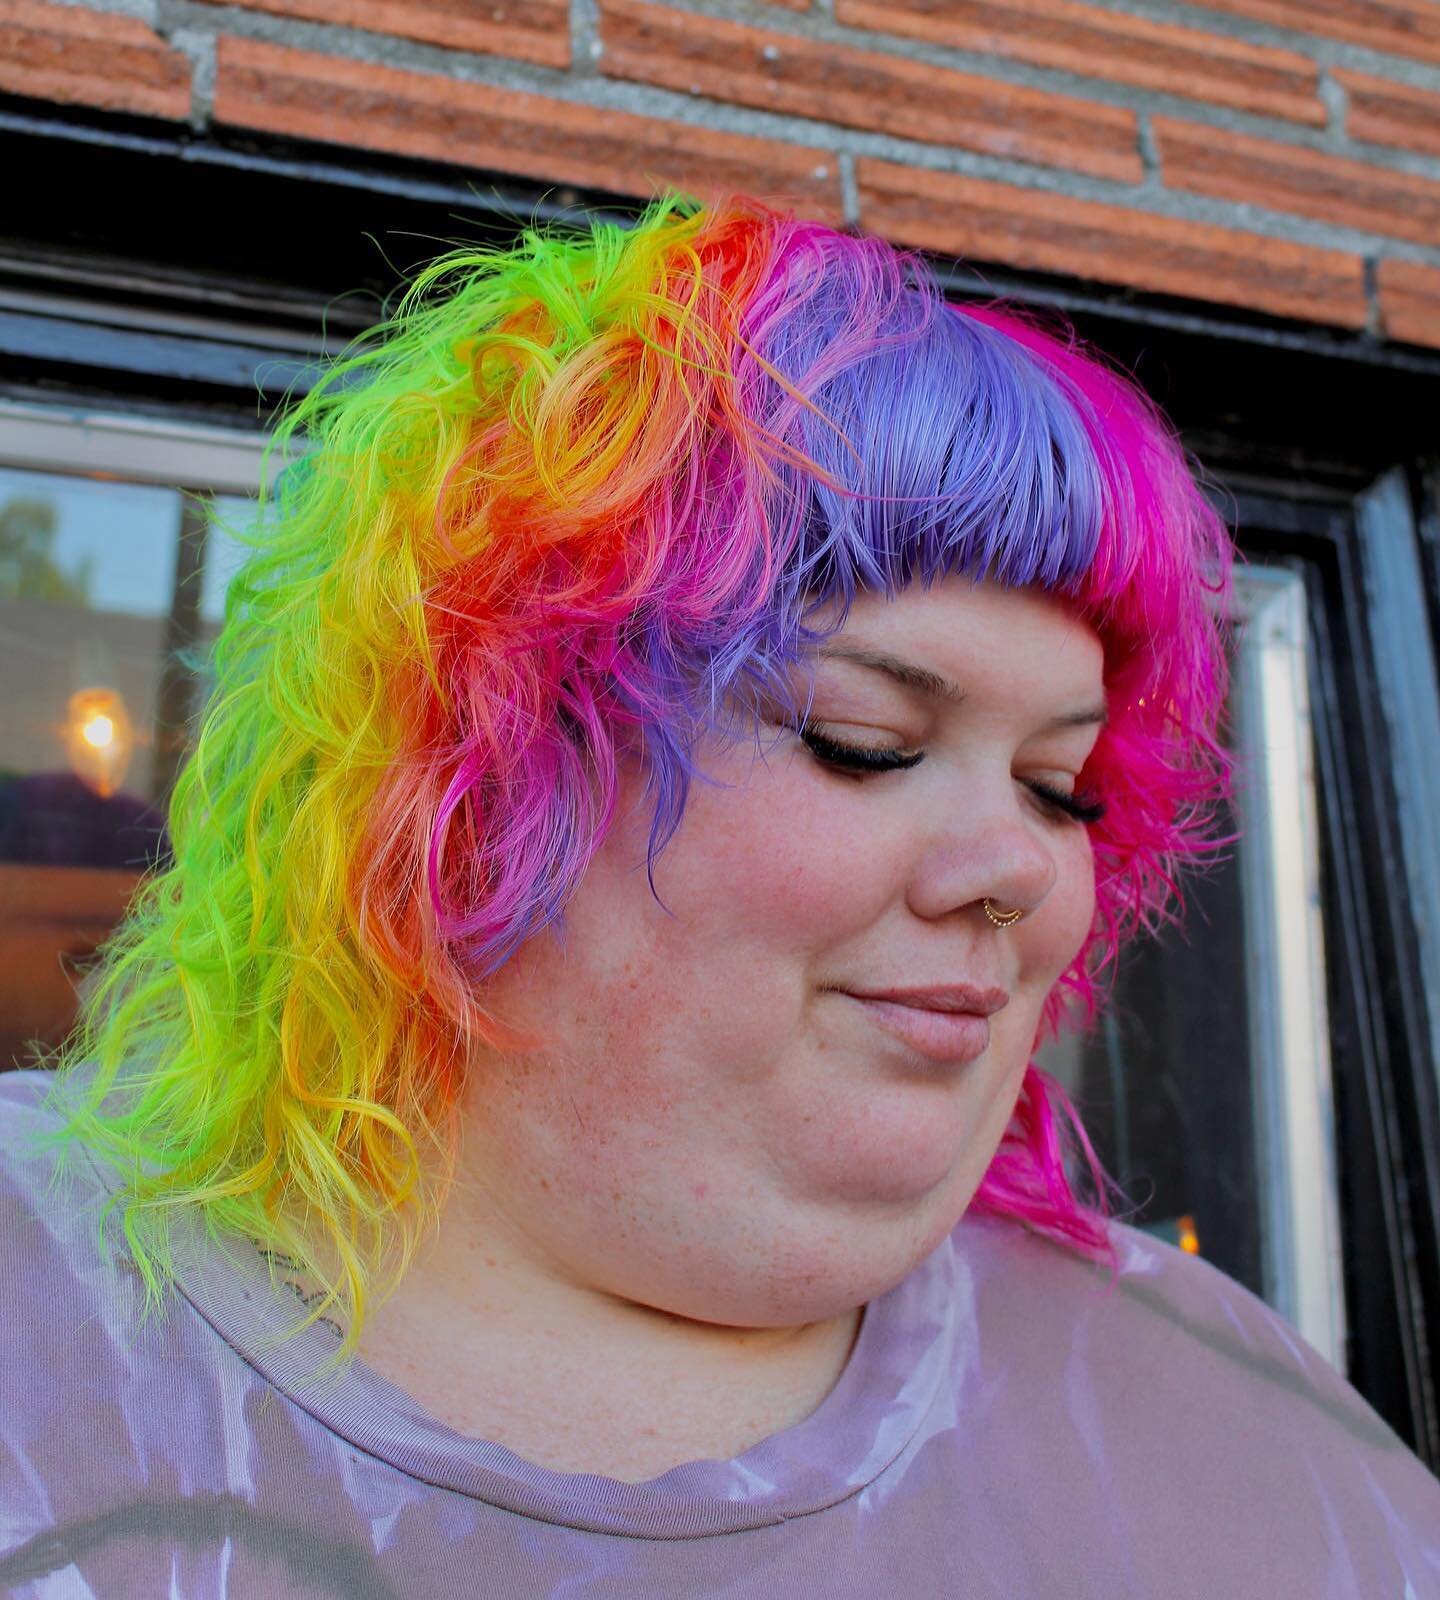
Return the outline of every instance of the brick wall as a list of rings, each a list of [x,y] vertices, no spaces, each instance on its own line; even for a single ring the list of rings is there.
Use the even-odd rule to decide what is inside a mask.
[[[733,186],[973,263],[1046,271],[1440,347],[1440,0],[1207,0],[752,0],[254,0],[224,7],[187,0],[0,0],[0,92],[214,128],[293,136],[565,186],[643,195],[668,182],[699,192]]]

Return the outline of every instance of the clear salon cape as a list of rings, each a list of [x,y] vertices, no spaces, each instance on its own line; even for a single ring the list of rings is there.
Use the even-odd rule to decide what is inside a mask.
[[[1008,1600],[1440,1598],[1440,1484],[1346,1382],[1268,1307],[1206,1264],[1120,1225],[1115,1231],[1123,1273],[1112,1291],[1107,1273],[1009,1223],[968,1219],[898,1287],[867,1305],[848,1367],[816,1412],[733,1460],[688,1462],[644,1483],[543,1470],[494,1443],[453,1433],[361,1363],[314,1383],[338,1336],[322,1323],[276,1346],[272,1336],[295,1323],[295,1292],[251,1244],[218,1250],[195,1228],[180,1239],[181,1282],[161,1322],[139,1332],[140,1281],[122,1255],[107,1263],[93,1241],[100,1177],[79,1165],[52,1189],[47,1164],[22,1154],[47,1077],[27,1072],[0,1078],[0,1238],[5,1284],[0,1352],[0,1594],[32,1600],[234,1600],[441,1600],[445,1597],[856,1600]]]

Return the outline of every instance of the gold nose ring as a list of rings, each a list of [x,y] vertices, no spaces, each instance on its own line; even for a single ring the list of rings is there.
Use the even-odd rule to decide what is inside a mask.
[[[1009,926],[1020,920],[1024,913],[1022,909],[1012,909],[1000,911],[993,907],[990,900],[987,896],[982,902],[986,915],[993,924],[999,927]]]

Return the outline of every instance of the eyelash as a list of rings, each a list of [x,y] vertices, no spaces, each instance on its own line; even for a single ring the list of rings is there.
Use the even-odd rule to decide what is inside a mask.
[[[925,757],[923,751],[912,755],[842,743],[818,732],[812,723],[796,730],[813,755],[827,765],[862,776],[914,767]],[[1026,785],[1042,802],[1067,818],[1086,824],[1095,824],[1105,815],[1105,803],[1066,794],[1038,782]]]

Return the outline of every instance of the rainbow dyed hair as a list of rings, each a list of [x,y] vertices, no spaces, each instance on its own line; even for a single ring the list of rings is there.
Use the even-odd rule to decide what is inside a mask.
[[[453,1163],[457,1097],[475,1047],[524,1048],[485,1008],[485,980],[563,911],[612,819],[619,753],[642,747],[654,799],[650,863],[680,825],[700,740],[737,704],[757,710],[824,636],[804,620],[836,600],[840,628],[853,595],[963,573],[1064,595],[1103,640],[1110,715],[1080,781],[1108,807],[1092,827],[1098,908],[1089,943],[1047,1000],[1040,1035],[1097,1014],[1099,980],[1125,937],[1174,918],[1178,868],[1220,844],[1209,828],[1232,773],[1216,734],[1226,686],[1223,616],[1232,548],[1170,428],[1138,389],[1066,337],[1000,305],[949,305],[920,258],[743,200],[705,207],[667,195],[633,224],[528,231],[511,249],[452,252],[419,274],[389,320],[345,355],[281,420],[272,449],[305,445],[267,494],[213,654],[216,688],[170,804],[171,864],[148,878],[106,946],[59,1064],[69,1119],[59,1142],[80,1143],[114,1169],[126,1236],[157,1303],[174,1216],[197,1207],[216,1236],[237,1231],[301,1258],[350,1317],[352,1345],[366,1304],[437,1213]],[[972,1209],[1016,1219],[1096,1258],[1108,1255],[1105,1184],[1063,1091],[1034,1064]],[[1064,1170],[1072,1133],[1090,1161],[1096,1196],[1079,1200]]]

